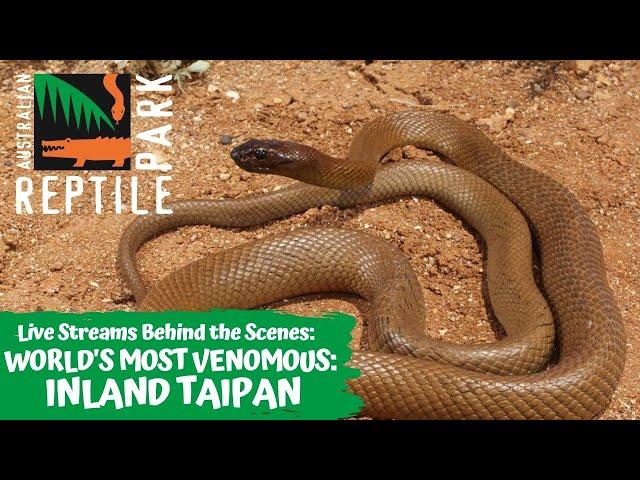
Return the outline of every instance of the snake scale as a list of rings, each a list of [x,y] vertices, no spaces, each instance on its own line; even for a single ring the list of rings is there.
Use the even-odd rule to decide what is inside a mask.
[[[250,140],[231,151],[232,159],[246,171],[282,175],[302,181],[277,191],[241,199],[180,201],[172,204],[173,214],[138,217],[124,231],[118,250],[119,271],[135,296],[140,310],[203,310],[215,307],[254,308],[284,298],[308,293],[345,292],[359,295],[369,301],[368,351],[354,351],[350,364],[362,372],[348,386],[365,401],[361,415],[382,418],[517,419],[572,419],[597,417],[608,404],[623,372],[625,352],[625,336],[621,316],[607,281],[602,249],[595,227],[572,193],[548,176],[511,159],[474,126],[442,112],[408,111],[379,117],[365,125],[353,139],[346,159],[334,158],[298,143],[270,140]],[[183,225],[206,224],[222,227],[247,227],[295,214],[316,206],[333,205],[342,208],[407,195],[427,195],[463,217],[485,240],[487,247],[487,281],[491,306],[508,336],[492,344],[458,345],[432,340],[424,334],[425,309],[422,290],[406,257],[382,240],[359,232],[332,228],[309,228],[250,242],[197,260],[168,275],[150,290],[145,286],[135,265],[135,252],[150,238]],[[439,153],[454,164],[424,160],[380,166],[380,159],[391,150],[407,144]],[[544,296],[537,289],[532,270],[532,243],[529,227],[538,250]],[[555,351],[556,361],[548,365]]]

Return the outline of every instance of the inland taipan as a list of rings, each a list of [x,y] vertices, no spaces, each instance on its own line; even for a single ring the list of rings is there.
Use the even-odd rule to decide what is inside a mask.
[[[84,167],[85,161],[96,161],[113,160],[113,167],[123,167],[125,160],[131,156],[131,139],[120,137],[98,137],[94,139],[75,139],[67,138],[63,140],[42,140],[42,153],[43,157],[67,158],[72,158],[76,160],[72,167]]]

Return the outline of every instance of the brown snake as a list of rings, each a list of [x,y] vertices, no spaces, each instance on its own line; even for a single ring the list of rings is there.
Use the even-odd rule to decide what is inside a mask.
[[[278,191],[247,198],[220,201],[198,200],[174,202],[172,215],[149,215],[137,218],[125,229],[118,251],[119,270],[143,310],[201,310],[217,307],[252,308],[295,295],[325,292],[345,292],[357,294],[370,301],[369,351],[355,351],[350,363],[362,372],[348,386],[366,402],[362,414],[377,418],[510,418],[515,419],[594,418],[608,405],[623,370],[626,341],[621,316],[607,282],[602,250],[595,227],[572,193],[549,177],[511,159],[475,127],[452,116],[432,112],[410,111],[384,116],[365,125],[352,142],[347,159],[335,159],[303,145],[276,141],[249,141],[232,151],[233,160],[245,170],[289,176],[315,185],[298,183]],[[455,345],[428,339],[422,329],[425,313],[421,288],[406,258],[384,241],[353,231],[328,228],[304,229],[255,241],[196,260],[164,278],[148,291],[134,265],[136,251],[147,240],[170,229],[189,224],[208,224],[223,227],[247,227],[326,205],[345,207],[405,195],[428,195],[459,214],[482,235],[487,245],[487,282],[492,307],[508,336],[489,345]],[[408,144],[441,153],[457,166],[431,161],[394,164],[379,168],[379,160],[390,150]],[[533,279],[530,234],[525,221],[513,203],[523,212],[536,239],[547,306]],[[553,347],[558,361],[546,369]]]

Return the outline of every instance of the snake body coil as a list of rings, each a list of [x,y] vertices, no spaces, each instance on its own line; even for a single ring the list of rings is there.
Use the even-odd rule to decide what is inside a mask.
[[[174,203],[172,216],[149,215],[135,219],[123,234],[118,252],[119,269],[143,310],[200,310],[215,307],[251,308],[294,295],[338,291],[359,294],[371,302],[370,352],[354,352],[351,363],[362,373],[349,387],[366,401],[362,414],[378,418],[591,418],[600,414],[609,402],[622,373],[625,351],[625,338],[620,314],[607,281],[598,232],[574,196],[551,178],[512,160],[474,127],[454,117],[437,113],[409,111],[382,117],[366,124],[353,140],[347,159],[335,159],[308,147],[288,142],[251,141],[233,150],[232,157],[245,170],[284,175],[317,185],[297,184],[279,191],[250,198],[220,201],[197,200]],[[360,233],[328,228],[304,230],[259,240],[200,259],[163,278],[151,291],[146,289],[133,262],[138,248],[147,240],[167,230],[189,224],[208,224],[225,227],[240,227],[258,224],[327,204],[345,207],[403,195],[428,195],[460,214],[482,235],[487,244],[487,277],[491,304],[508,337],[491,345],[454,345],[427,339],[423,332],[424,308],[421,289],[408,261],[382,241]],[[379,161],[390,149],[409,144],[436,151],[458,166],[434,162],[405,163],[379,168]],[[505,196],[519,207],[531,226],[539,251],[543,285],[549,307],[533,282],[530,235],[525,221]],[[558,362],[544,371],[554,344],[553,314]]]

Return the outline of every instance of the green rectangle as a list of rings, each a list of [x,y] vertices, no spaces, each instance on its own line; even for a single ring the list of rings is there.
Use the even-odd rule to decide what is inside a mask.
[[[351,355],[349,344],[355,318],[335,312],[321,317],[302,317],[270,310],[214,310],[209,312],[175,312],[147,313],[139,312],[71,313],[39,312],[23,314],[0,312],[0,419],[336,419],[355,415],[363,405],[360,398],[348,391],[346,381],[358,376],[358,370],[345,365]]]

